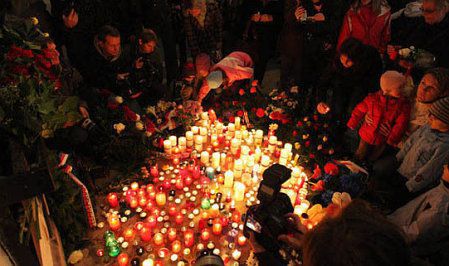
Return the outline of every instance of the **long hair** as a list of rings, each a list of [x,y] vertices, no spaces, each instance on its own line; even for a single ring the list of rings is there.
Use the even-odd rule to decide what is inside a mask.
[[[389,7],[389,5],[387,1],[385,0],[371,0],[372,9],[375,14],[377,15],[381,14],[382,8],[383,7]],[[356,10],[358,10],[361,8],[362,4],[362,0],[355,0],[352,5],[352,8]]]

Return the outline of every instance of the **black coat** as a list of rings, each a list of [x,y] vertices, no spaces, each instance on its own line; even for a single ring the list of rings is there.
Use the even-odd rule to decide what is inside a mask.
[[[436,58],[436,66],[449,67],[449,50],[447,45],[449,41],[449,14],[447,14],[445,18],[440,23],[432,25],[425,23],[424,18],[421,17],[417,19],[408,19],[405,24],[403,29],[400,30],[397,35],[398,37],[394,40],[393,44],[397,44],[406,47],[414,46],[414,47],[425,50],[433,54]]]

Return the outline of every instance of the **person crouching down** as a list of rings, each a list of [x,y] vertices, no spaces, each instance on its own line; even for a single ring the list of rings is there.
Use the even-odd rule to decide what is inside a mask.
[[[254,67],[253,61],[249,55],[243,52],[233,52],[227,56],[220,61],[211,68],[209,73],[205,79],[199,91],[198,96],[198,102],[201,103],[203,99],[207,96],[211,89],[215,90],[223,87],[225,89],[233,85],[235,81],[244,80],[248,80],[252,78],[254,72],[253,65]]]
[[[371,93],[360,103],[354,109],[350,119],[347,124],[350,129],[355,130],[362,120],[363,121],[359,131],[360,140],[358,148],[354,155],[355,159],[362,161],[368,160],[373,161],[380,157],[385,149],[386,145],[395,146],[399,143],[407,127],[409,119],[411,106],[409,100],[403,96],[403,90],[406,80],[403,74],[396,71],[387,71],[381,76],[380,83],[381,89],[375,93]]]

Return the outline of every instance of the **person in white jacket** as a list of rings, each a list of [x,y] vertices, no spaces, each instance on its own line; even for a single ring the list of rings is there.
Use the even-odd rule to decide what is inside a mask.
[[[447,162],[443,168],[444,168],[440,184],[436,187],[432,189],[411,201],[388,216],[389,220],[400,227],[404,231],[406,238],[412,249],[413,255],[419,257],[431,258],[436,263],[445,259],[446,264],[449,260],[449,252],[446,251],[449,246],[449,168]]]

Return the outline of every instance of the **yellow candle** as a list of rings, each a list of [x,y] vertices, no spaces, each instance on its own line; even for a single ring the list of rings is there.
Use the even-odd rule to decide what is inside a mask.
[[[261,149],[258,146],[255,150],[254,155],[254,159],[255,163],[259,163],[262,155]]]
[[[202,153],[201,151],[201,158],[200,156],[201,160],[200,158],[201,163],[205,164],[203,165],[208,165],[209,163],[209,153],[207,151],[203,151]]]
[[[172,148],[173,147],[177,146],[177,137],[175,136],[170,136],[169,139],[171,143]]]
[[[236,201],[243,201],[245,196],[245,191],[246,187],[243,183],[239,182],[235,182],[234,185],[234,194],[233,199]]]
[[[233,186],[234,180],[234,173],[231,171],[229,170],[225,172],[224,177],[224,186],[227,188],[231,188]]]
[[[220,153],[218,152],[214,152],[212,155],[212,167],[216,168],[220,166]]]
[[[171,150],[172,146],[171,145],[171,141],[169,140],[164,140],[163,144],[164,148],[164,152],[168,154],[171,154]]]
[[[192,126],[191,130],[193,133],[195,135],[199,133],[199,128],[196,126]]]
[[[239,117],[235,117],[235,122],[234,120],[235,124],[235,128],[238,130],[240,130],[241,126],[241,118]]]

